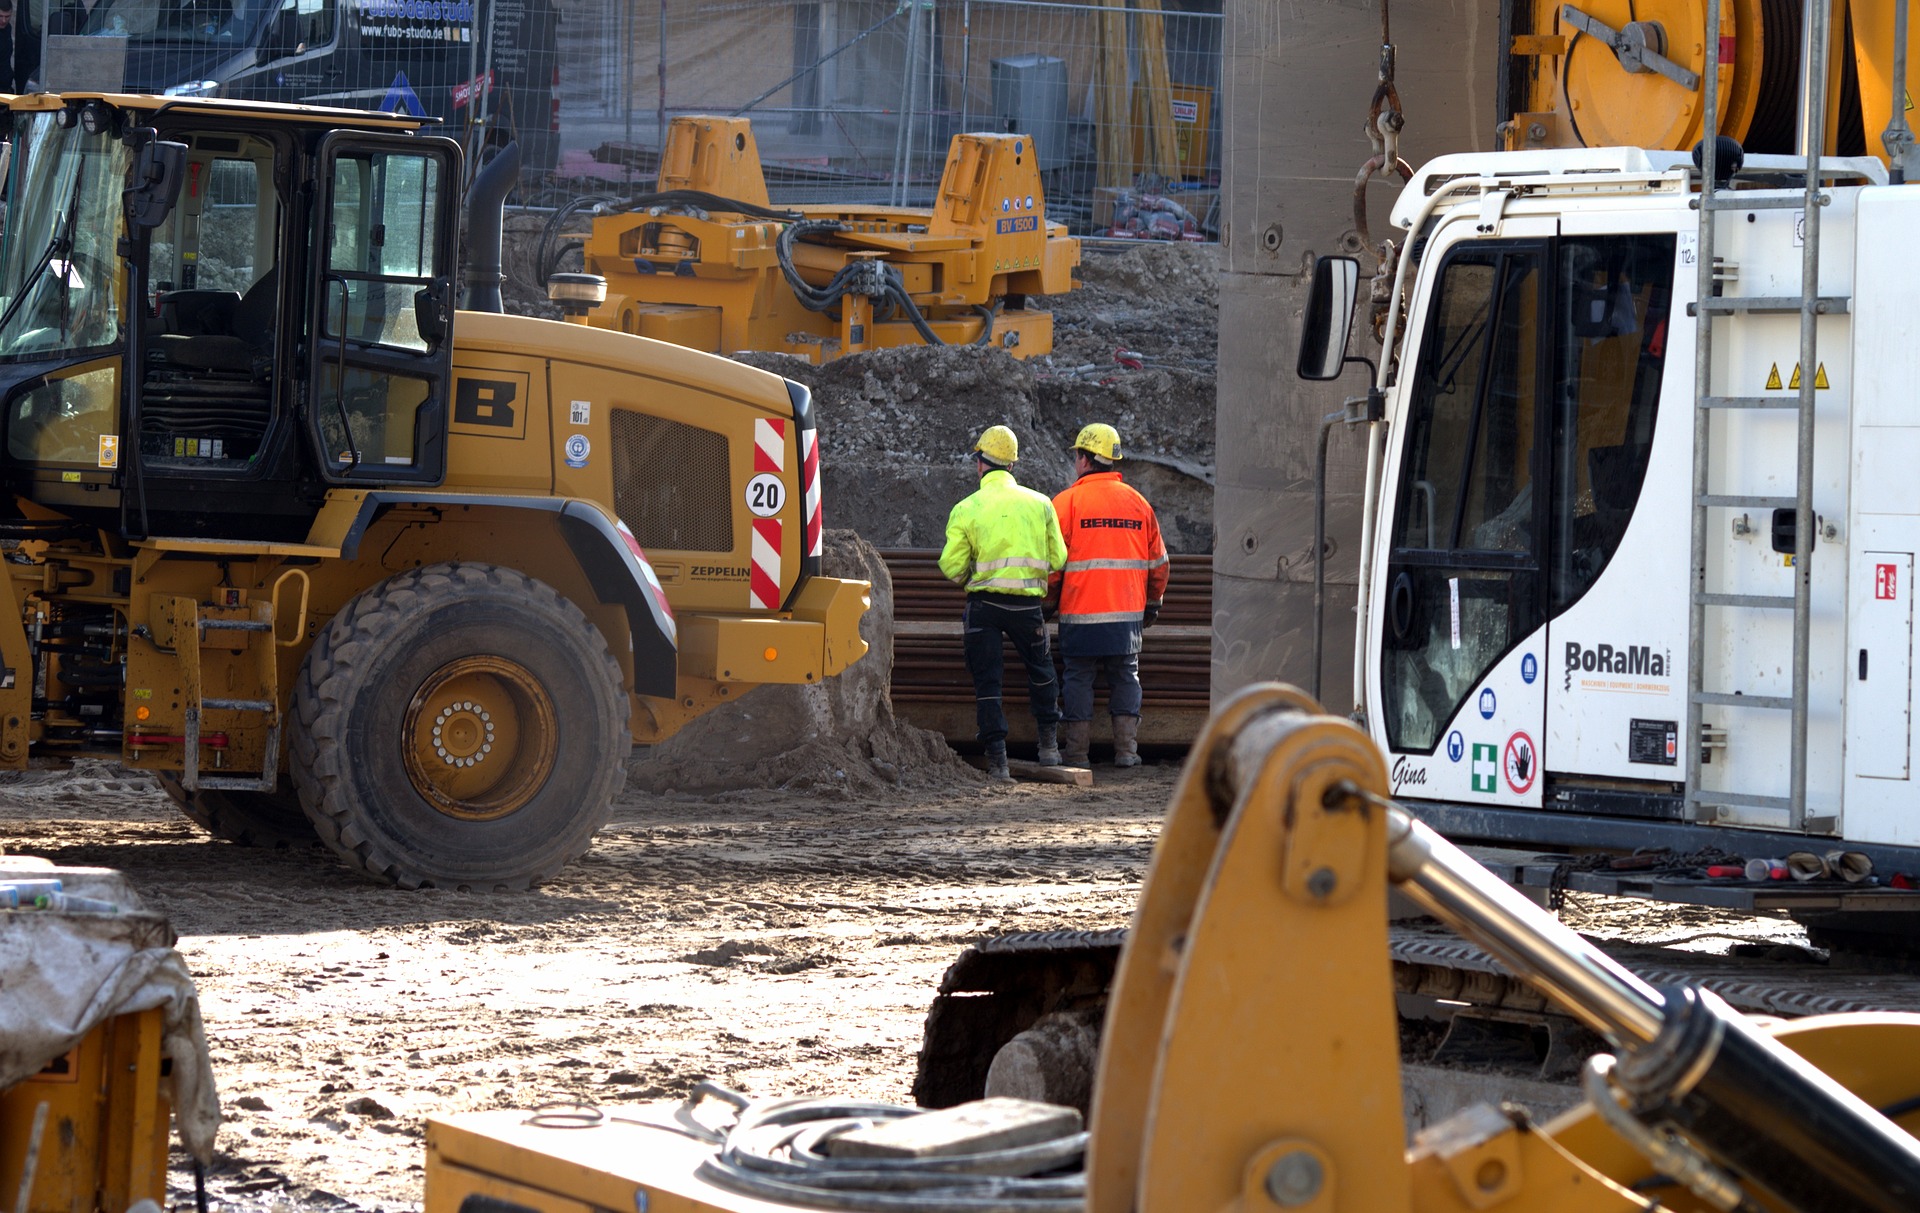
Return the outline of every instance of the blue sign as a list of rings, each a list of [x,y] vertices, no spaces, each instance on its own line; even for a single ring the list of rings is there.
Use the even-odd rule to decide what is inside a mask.
[[[426,112],[409,82],[404,72],[399,72],[395,77],[380,105],[381,111],[389,113],[405,113],[417,118],[426,116]]]
[[[1029,215],[1017,217],[999,219],[995,221],[997,234],[1011,234],[1038,231],[1038,217]]]
[[[1480,694],[1478,704],[1478,708],[1483,719],[1491,720],[1496,712],[1496,699],[1495,694],[1491,688],[1484,688]]]
[[[1463,735],[1456,729],[1448,735],[1447,742],[1447,754],[1450,760],[1456,763],[1460,762],[1464,754],[1465,745]]]
[[[569,437],[564,444],[565,460],[568,466],[576,469],[586,467],[590,450],[590,441],[585,435],[576,434]]]
[[[1531,685],[1536,679],[1538,675],[1538,664],[1534,654],[1528,653],[1523,655],[1520,668],[1522,678],[1525,683]]]

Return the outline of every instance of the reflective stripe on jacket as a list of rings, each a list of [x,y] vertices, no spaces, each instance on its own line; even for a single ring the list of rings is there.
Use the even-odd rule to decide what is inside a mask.
[[[1061,625],[1108,623],[1141,623],[1146,605],[1160,605],[1169,577],[1169,561],[1156,515],[1147,501],[1115,472],[1088,473],[1053,500],[1068,547],[1068,560],[1058,581]]]
[[[987,592],[1041,598],[1046,594],[1049,576],[1063,568],[1068,553],[1052,503],[1042,494],[1020,486],[1011,474],[1003,469],[989,472],[981,478],[979,489],[954,506],[947,525],[946,543],[939,560],[941,573],[970,592]]]

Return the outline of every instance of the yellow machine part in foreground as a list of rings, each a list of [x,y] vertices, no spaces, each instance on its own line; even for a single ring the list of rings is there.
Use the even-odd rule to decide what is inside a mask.
[[[1088,1213],[1296,1210],[1324,1213],[1496,1210],[1611,1213],[1650,1208],[1634,1186],[1657,1182],[1655,1168],[1583,1106],[1544,1126],[1484,1106],[1462,1114],[1405,1143],[1393,984],[1386,941],[1388,814],[1356,807],[1356,799],[1384,805],[1388,778],[1377,749],[1350,723],[1325,716],[1299,691],[1266,685],[1240,693],[1216,714],[1187,766],[1156,850],[1108,1014],[1088,1152]],[[429,1121],[425,1213],[454,1213],[474,1194],[548,1213],[634,1208],[660,1213],[788,1209],[726,1190],[694,1174],[710,1147],[638,1121],[672,1121],[670,1106],[581,1128],[578,1120],[496,1110]],[[1772,1029],[1779,1040],[1879,1107],[1920,1091],[1920,1020],[1908,1015],[1814,1017]],[[1280,1160],[1311,1160],[1312,1190],[1275,1196],[1271,1179]],[[1681,1213],[1706,1207],[1680,1187],[1660,1186],[1661,1207]]]
[[[29,1165],[33,1170],[24,1213],[120,1213],[142,1198],[165,1204],[170,1107],[162,1077],[162,1011],[157,1008],[108,1019],[39,1073],[0,1092],[0,1187],[10,1209],[16,1210]]]
[[[794,269],[813,288],[823,288],[850,262],[871,258],[896,272],[933,332],[947,345],[987,342],[1023,359],[1052,351],[1052,313],[1025,308],[1025,297],[1068,292],[1081,250],[1064,225],[1046,221],[1044,191],[1031,138],[1022,135],[964,134],[954,136],[933,208],[807,206],[793,209],[807,221],[839,223],[841,230],[792,242]],[[716,210],[659,206],[596,218],[584,240],[585,268],[607,279],[607,301],[586,317],[586,323],[722,354],[746,350],[794,352],[817,363],[861,350],[927,343],[903,316],[876,317],[873,299],[849,294],[835,314],[807,309],[783,276],[777,244],[785,223],[764,217]],[[744,118],[690,116],[673,119],[662,161],[660,191],[694,191],[764,209],[768,194],[750,123]]]

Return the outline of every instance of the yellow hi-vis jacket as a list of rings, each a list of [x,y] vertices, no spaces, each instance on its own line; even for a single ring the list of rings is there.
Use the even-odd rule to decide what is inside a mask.
[[[1052,502],[1042,494],[1020,486],[1011,474],[1003,469],[990,471],[981,478],[979,489],[954,506],[947,525],[946,542],[938,563],[941,573],[971,593],[984,592],[1043,598],[1050,575],[1065,568],[1067,549]]]

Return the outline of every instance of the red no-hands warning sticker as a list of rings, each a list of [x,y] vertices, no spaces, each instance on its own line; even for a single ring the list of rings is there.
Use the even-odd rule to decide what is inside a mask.
[[[1525,732],[1515,732],[1506,742],[1503,759],[1503,771],[1506,782],[1511,791],[1516,794],[1525,794],[1533,785],[1538,775],[1538,753],[1532,740]]]

